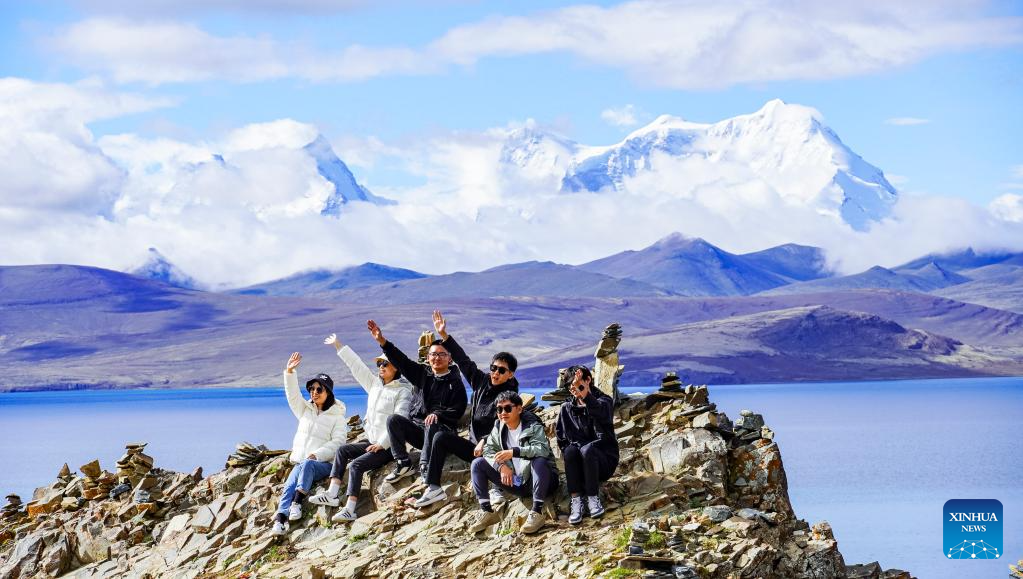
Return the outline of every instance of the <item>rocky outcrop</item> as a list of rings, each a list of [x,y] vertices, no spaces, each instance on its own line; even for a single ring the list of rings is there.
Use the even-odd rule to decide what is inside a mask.
[[[563,577],[600,576],[621,567],[616,576],[702,577],[719,578],[788,577],[836,578],[869,577],[908,578],[909,573],[872,564],[847,566],[826,521],[811,526],[793,513],[780,451],[762,417],[746,410],[734,421],[716,409],[704,387],[670,385],[653,394],[627,396],[615,412],[622,457],[618,472],[605,486],[605,517],[569,526],[564,482],[546,510],[552,520],[535,536],[517,532],[528,513],[528,501],[510,500],[500,508],[501,521],[476,536],[466,532],[478,507],[468,484],[468,464],[451,457],[443,478],[449,499],[419,510],[406,503],[424,487],[408,478],[394,485],[383,482],[383,472],[366,478],[360,499],[359,518],[348,526],[328,522],[335,509],[307,507],[305,516],[284,539],[270,536],[269,527],[281,487],[290,469],[287,455],[243,442],[224,470],[209,476],[171,472],[155,467],[138,442],[131,444],[114,477],[95,462],[81,466],[81,477],[64,468],[55,482],[38,490],[26,506],[14,495],[0,514],[0,576],[14,578],[67,575],[75,577],[224,577],[255,576],[294,577]],[[538,411],[552,436],[556,408]]]

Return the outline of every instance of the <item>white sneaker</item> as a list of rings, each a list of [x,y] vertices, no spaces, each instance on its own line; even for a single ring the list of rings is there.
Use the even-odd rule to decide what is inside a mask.
[[[282,536],[288,533],[290,526],[288,522],[275,521],[272,527],[271,531],[271,535],[276,536]]]
[[[421,508],[437,502],[445,500],[448,498],[446,493],[442,487],[439,487],[434,490],[427,489],[419,499],[415,501],[414,506],[417,508]]]
[[[354,512],[349,510],[347,506],[338,511],[331,519],[332,522],[341,523],[349,523],[356,520],[358,517]]]
[[[416,471],[415,470],[410,463],[404,465],[399,462],[391,473],[386,476],[384,480],[392,483],[412,474]]]
[[[583,509],[583,500],[582,496],[577,496],[575,497],[571,497],[570,502],[570,510],[569,523],[574,525],[582,522],[584,516]]]
[[[540,512],[530,511],[526,518],[526,520],[519,530],[524,534],[533,534],[540,530],[546,523],[548,519],[545,513]]]
[[[302,505],[297,503],[292,503],[289,508],[288,517],[289,521],[296,521],[302,519],[303,512]]]
[[[500,516],[497,512],[478,510],[473,516],[473,521],[468,530],[470,534],[475,534],[481,532],[490,526],[498,523],[502,520]]]
[[[502,505],[507,501],[507,498],[502,490],[498,488],[491,488],[489,491],[489,495],[492,506],[496,509]]]
[[[337,496],[332,497],[324,491],[309,498],[308,501],[312,504],[333,507],[338,507],[340,504],[340,498]]]
[[[598,496],[587,496],[587,505],[590,517],[593,518],[600,518],[605,512],[604,508]]]

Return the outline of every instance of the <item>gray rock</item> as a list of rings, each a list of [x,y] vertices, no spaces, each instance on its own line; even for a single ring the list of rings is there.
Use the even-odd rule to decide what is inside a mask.
[[[722,522],[728,519],[732,516],[733,511],[730,507],[722,505],[723,506],[712,506],[704,507],[702,514],[707,517],[712,521],[716,523]]]

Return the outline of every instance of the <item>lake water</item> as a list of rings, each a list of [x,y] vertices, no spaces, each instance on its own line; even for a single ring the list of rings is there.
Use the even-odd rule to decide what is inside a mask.
[[[1007,563],[1023,558],[1023,446],[1019,432],[1023,419],[1023,378],[842,383],[710,386],[711,400],[734,419],[744,407],[760,413],[776,433],[788,477],[791,499],[798,516],[812,522],[829,520],[848,564],[879,560],[883,567],[907,568],[920,578],[1007,577]],[[110,471],[127,441],[149,441],[146,452],[155,458],[157,466],[185,472],[202,465],[207,474],[220,470],[237,442],[245,440],[275,448],[288,448],[296,426],[280,388],[252,389],[47,392],[0,394],[0,492],[17,492],[27,501],[34,487],[50,482],[65,461],[74,469],[95,457]],[[949,561],[942,556],[942,506],[952,498],[995,498],[1004,504],[1004,560]],[[365,396],[359,387],[335,390],[352,414],[365,412]]]

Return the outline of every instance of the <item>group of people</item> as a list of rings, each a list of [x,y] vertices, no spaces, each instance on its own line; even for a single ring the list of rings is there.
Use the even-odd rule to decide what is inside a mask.
[[[407,446],[421,450],[417,472],[427,487],[412,505],[422,507],[448,499],[441,482],[445,460],[452,454],[470,463],[472,487],[480,507],[468,531],[475,534],[501,521],[497,511],[506,500],[506,494],[532,498],[532,509],[519,531],[528,534],[538,532],[548,521],[543,504],[552,497],[559,484],[556,460],[542,421],[523,406],[516,377],[517,360],[513,354],[501,351],[493,356],[488,369],[480,369],[447,331],[447,322],[439,311],[433,313],[433,326],[440,337],[430,344],[425,365],[413,360],[385,338],[380,327],[371,319],[366,326],[383,351],[373,359],[377,368],[375,373],[333,333],[323,341],[332,347],[368,396],[363,439],[347,444],[347,421],[344,404],[334,398],[332,378],[322,372],[306,382],[309,400],[300,395],[296,370],[302,358],[298,352],[291,355],[284,370],[285,391],[289,406],[299,422],[289,457],[294,465],[286,481],[271,531],[275,535],[287,534],[291,522],[302,519],[304,503],[342,508],[331,518],[335,522],[355,521],[363,475],[395,461],[393,469],[384,479],[390,483],[415,474]],[[570,400],[559,409],[555,438],[562,455],[570,504],[569,523],[578,525],[587,514],[594,519],[604,515],[599,486],[613,475],[618,463],[618,447],[613,425],[613,401],[593,386],[593,377],[588,367],[571,367]],[[469,408],[468,439],[458,436],[459,422]],[[329,476],[328,490],[308,497],[314,485]],[[347,470],[349,482],[342,497],[342,478]],[[472,390],[468,396],[463,378]]]

